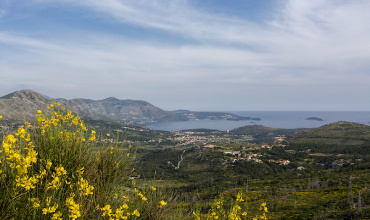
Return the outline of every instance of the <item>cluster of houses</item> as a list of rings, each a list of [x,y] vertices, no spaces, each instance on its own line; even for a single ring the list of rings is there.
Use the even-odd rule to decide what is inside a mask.
[[[243,146],[243,150],[241,151],[225,151],[224,154],[230,155],[234,156],[229,158],[231,163],[234,163],[238,161],[253,161],[259,163],[263,163],[263,162],[259,157],[263,156],[263,155],[255,153],[247,153],[242,151],[246,149]],[[274,160],[268,160],[268,162],[276,163],[282,165],[287,165],[291,163],[291,161],[287,160],[276,161]],[[272,149],[273,146],[272,146],[268,144],[263,144],[263,145],[252,148],[252,150],[257,150],[265,148],[266,149]],[[286,145],[279,144],[275,146],[281,147],[285,147]]]
[[[257,159],[263,155],[253,153],[249,154],[243,153],[240,151],[233,151],[227,152],[229,151],[225,152],[224,153],[224,154],[231,155],[235,156],[234,157],[230,157],[230,161],[233,163],[238,162],[236,161],[241,161],[245,160],[248,161],[252,161],[260,163],[263,163],[263,161],[259,159]],[[238,158],[235,158],[236,157]]]
[[[168,138],[174,141],[178,141],[180,143],[177,145],[182,145],[201,144],[205,144],[210,142],[213,143],[228,143],[232,140],[230,138],[215,136],[217,135],[211,135],[203,136],[199,135],[195,135],[194,136],[195,132],[175,132],[175,137]],[[203,134],[200,132],[196,133],[199,134]]]

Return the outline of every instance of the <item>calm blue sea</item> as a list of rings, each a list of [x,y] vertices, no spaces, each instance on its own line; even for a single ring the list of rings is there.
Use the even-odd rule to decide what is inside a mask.
[[[157,130],[174,131],[200,128],[215,129],[223,131],[230,130],[247,125],[252,125],[257,124],[275,128],[316,128],[332,122],[341,121],[347,121],[370,125],[370,111],[233,111],[229,112],[240,116],[261,118],[261,121],[238,121],[216,120],[202,120],[194,121],[176,122],[154,123],[148,124],[149,128]],[[317,117],[322,119],[325,121],[318,121],[304,120],[309,117]]]

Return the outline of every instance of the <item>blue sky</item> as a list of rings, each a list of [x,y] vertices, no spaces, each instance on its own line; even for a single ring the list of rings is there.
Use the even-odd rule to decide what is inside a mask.
[[[364,0],[349,1],[345,0],[198,0],[103,0],[0,0],[0,96],[22,89],[31,89],[52,97],[104,99],[111,96],[121,99],[133,99],[144,100],[166,110],[185,109],[204,111],[253,110],[370,110],[369,96],[370,92],[370,1]]]

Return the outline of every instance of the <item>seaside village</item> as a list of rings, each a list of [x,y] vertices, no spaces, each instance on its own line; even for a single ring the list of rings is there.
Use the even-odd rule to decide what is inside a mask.
[[[263,161],[259,158],[263,156],[262,154],[254,153],[252,151],[258,151],[262,149],[266,149],[270,150],[274,147],[285,147],[286,145],[281,143],[285,143],[285,137],[281,136],[275,137],[275,141],[274,144],[266,144],[256,145],[252,147],[247,148],[245,147],[241,147],[237,150],[231,149],[226,149],[217,145],[225,145],[233,143],[235,140],[235,136],[220,136],[220,131],[214,131],[209,134],[204,133],[206,132],[182,131],[177,131],[173,132],[174,136],[171,140],[178,142],[177,146],[196,145],[202,145],[202,146],[220,150],[222,150],[225,155],[229,156],[229,162],[234,163],[238,161],[253,161],[259,163],[263,163]],[[281,160],[277,161],[273,160],[269,160],[267,161],[281,165],[287,165],[292,162],[288,160]],[[254,139],[250,136],[243,136],[243,141]],[[240,138],[239,136],[236,138]]]

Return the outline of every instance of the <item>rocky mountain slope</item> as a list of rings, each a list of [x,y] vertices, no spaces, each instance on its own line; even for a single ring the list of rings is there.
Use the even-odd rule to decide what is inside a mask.
[[[4,96],[0,98],[0,115],[3,115],[3,120],[7,120],[28,121],[33,120],[38,110],[46,111],[49,104],[51,100],[42,95],[31,90],[20,90],[22,91],[17,91]]]
[[[81,99],[73,99],[69,100],[65,99],[56,99],[56,101],[83,117],[89,118],[95,120],[108,120],[126,122],[142,123],[149,122],[180,121],[196,120],[203,119],[218,120],[222,119],[233,120],[248,120],[250,119],[227,113],[211,112],[194,112],[190,111],[178,112],[172,112],[163,110],[145,101],[137,100],[122,100],[112,97],[101,100]],[[46,111],[52,99],[31,90],[20,90],[4,96],[0,98],[0,115],[4,115],[9,119],[22,121],[27,120],[32,120],[38,109],[39,110]]]

